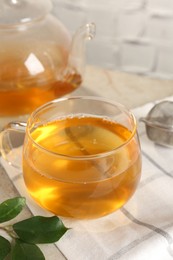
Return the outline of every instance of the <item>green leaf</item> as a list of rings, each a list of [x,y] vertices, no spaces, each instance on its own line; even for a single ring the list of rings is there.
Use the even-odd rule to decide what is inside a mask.
[[[14,247],[12,251],[12,254],[11,259],[14,260],[45,260],[45,258],[42,252],[41,251],[38,246],[31,244],[29,244],[25,243],[18,239],[16,239]]]
[[[16,198],[9,199],[0,204],[0,223],[2,223],[10,220],[16,217],[22,210],[25,205],[26,201],[25,198],[21,197],[14,197]]]
[[[6,259],[5,258],[9,253],[11,249],[11,245],[9,241],[3,237],[1,235],[0,238],[0,260]]]
[[[19,222],[14,224],[13,227],[14,231],[16,232],[20,239],[26,242],[35,244],[48,243],[52,243],[58,241],[65,233],[68,229],[64,225],[61,220],[57,217],[56,216],[50,217],[35,216],[35,217],[30,218]]]

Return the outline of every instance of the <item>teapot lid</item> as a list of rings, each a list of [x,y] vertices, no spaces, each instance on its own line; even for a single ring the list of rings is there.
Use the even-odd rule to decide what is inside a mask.
[[[40,18],[44,16],[51,11],[52,7],[52,4],[50,0],[5,0],[1,0],[0,7],[0,26],[11,26],[31,22]]]

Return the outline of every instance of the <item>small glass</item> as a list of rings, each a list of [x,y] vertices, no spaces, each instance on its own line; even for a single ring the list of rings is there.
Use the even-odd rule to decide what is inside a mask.
[[[55,100],[44,105],[31,114],[27,124],[19,122],[9,124],[1,134],[1,151],[4,157],[13,164],[13,159],[10,158],[10,154],[15,152],[14,147],[16,132],[25,132],[23,148],[23,158],[22,160],[24,181],[28,191],[35,201],[41,206],[56,215],[81,219],[97,218],[112,213],[124,205],[134,193],[140,180],[141,172],[141,151],[137,132],[136,121],[133,114],[121,104],[97,97],[69,97]],[[13,133],[13,143],[11,133]]]

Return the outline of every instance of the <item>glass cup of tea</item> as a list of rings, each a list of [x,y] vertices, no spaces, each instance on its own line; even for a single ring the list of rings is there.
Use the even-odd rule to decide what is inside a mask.
[[[22,167],[24,182],[29,193],[36,202],[41,206],[56,215],[81,219],[97,218],[112,213],[124,205],[134,193],[140,180],[141,172],[141,153],[135,117],[130,111],[121,104],[98,97],[72,97],[57,99],[42,106],[32,113],[29,118],[27,124],[20,122],[14,122],[8,125],[1,133],[1,152],[4,157],[13,164],[10,154],[15,152],[15,145],[18,132],[24,132],[24,139],[22,155]]]

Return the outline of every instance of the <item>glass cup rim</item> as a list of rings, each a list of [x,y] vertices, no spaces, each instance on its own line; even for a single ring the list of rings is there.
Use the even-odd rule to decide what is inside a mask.
[[[98,96],[73,96],[71,97],[64,97],[56,99],[55,99],[44,104],[31,113],[27,122],[26,133],[27,131],[28,136],[33,143],[37,147],[44,152],[49,154],[50,155],[60,157],[66,159],[76,160],[93,159],[100,158],[112,155],[113,154],[124,147],[125,146],[131,141],[137,132],[137,123],[134,114],[131,112],[132,111],[122,104],[113,100]],[[71,100],[76,100],[74,99],[82,100],[82,99],[86,100],[90,100],[104,102],[111,105],[118,107],[121,111],[126,113],[133,122],[134,126],[130,136],[124,143],[117,147],[109,151],[90,155],[76,156],[61,154],[60,153],[51,151],[42,146],[35,141],[32,137],[30,131],[30,125],[32,120],[34,120],[34,117],[39,114],[42,110],[57,103],[66,101]]]

